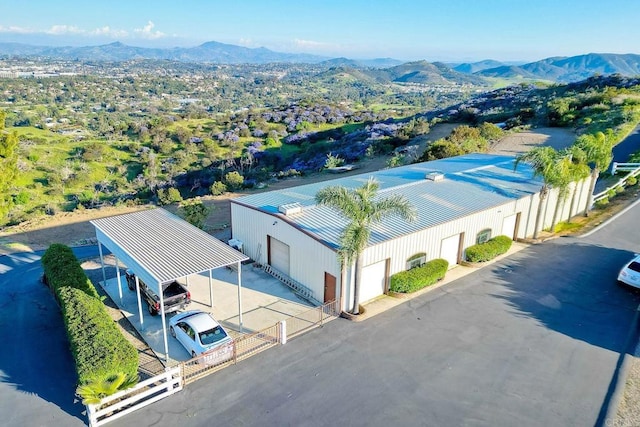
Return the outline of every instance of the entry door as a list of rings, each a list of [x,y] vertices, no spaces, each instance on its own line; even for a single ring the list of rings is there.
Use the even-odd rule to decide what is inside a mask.
[[[288,245],[270,236],[269,237],[269,243],[268,247],[269,251],[269,263],[273,268],[286,275],[289,276],[290,272],[290,249]]]
[[[450,268],[454,266],[458,263],[458,259],[460,239],[460,235],[458,233],[457,235],[451,236],[442,240],[440,257],[448,261]]]
[[[516,226],[517,218],[518,214],[514,214],[503,219],[502,233],[501,234],[514,239],[516,235]]]
[[[326,272],[324,274],[324,303],[330,302],[336,300],[336,277]]]

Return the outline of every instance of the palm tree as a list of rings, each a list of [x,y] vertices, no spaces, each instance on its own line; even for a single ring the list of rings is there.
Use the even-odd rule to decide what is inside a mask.
[[[527,152],[516,156],[514,167],[514,171],[521,162],[527,162],[533,169],[534,173],[534,177],[539,176],[543,179],[543,184],[540,190],[539,195],[540,201],[538,205],[538,209],[535,222],[533,239],[538,238],[543,209],[543,203],[547,196],[550,189],[555,183],[557,179],[558,168],[555,166],[558,159],[558,152],[550,146],[536,147]]]
[[[577,147],[572,146],[557,153],[553,168],[553,184],[554,188],[558,189],[558,198],[554,212],[551,228],[551,233],[555,232],[555,228],[557,224],[561,205],[564,205],[570,191],[571,183],[579,181],[590,175],[590,169],[585,162],[585,155],[583,151]],[[570,211],[574,208],[571,206]]]
[[[316,195],[316,203],[329,207],[339,212],[349,223],[341,232],[339,240],[340,247],[338,251],[338,257],[343,267],[352,265],[355,259],[354,298],[353,314],[359,314],[360,281],[362,270],[362,262],[361,255],[368,244],[372,226],[387,217],[396,214],[408,221],[413,221],[416,217],[416,211],[402,195],[393,195],[389,197],[376,197],[380,185],[371,177],[363,186],[355,189],[350,189],[340,186],[332,186],[321,189]]]
[[[594,134],[585,134],[578,137],[573,145],[582,150],[586,157],[586,163],[592,164],[591,175],[591,180],[588,195],[588,201],[584,216],[588,216],[589,209],[591,209],[595,185],[601,171],[607,169],[613,158],[612,150],[613,148],[613,138],[611,130],[609,129],[606,136],[603,132],[598,132]]]
[[[573,187],[570,205],[567,220],[567,222],[571,222],[571,218],[575,208],[578,186],[578,182],[584,179],[590,175],[591,171],[588,164],[586,154],[581,148],[575,145],[573,145],[566,149],[570,154],[572,162],[572,168],[570,172],[572,176]]]

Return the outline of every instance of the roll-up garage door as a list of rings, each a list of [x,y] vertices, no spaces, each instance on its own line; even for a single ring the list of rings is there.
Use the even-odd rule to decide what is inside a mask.
[[[280,272],[285,274],[288,276],[290,273],[289,264],[290,266],[290,249],[288,245],[270,236],[269,237],[269,263],[272,267]]]
[[[386,260],[384,260],[379,262],[363,267],[362,272],[362,277],[360,283],[360,303],[365,302],[380,295],[384,294],[386,279]]]

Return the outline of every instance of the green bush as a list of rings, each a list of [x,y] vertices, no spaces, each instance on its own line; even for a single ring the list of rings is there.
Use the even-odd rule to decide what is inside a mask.
[[[443,259],[435,259],[426,263],[419,267],[397,273],[390,277],[390,290],[399,293],[407,293],[414,292],[423,288],[431,285],[442,279],[446,274],[448,267],[448,262]]]
[[[244,177],[236,171],[228,172],[224,177],[224,181],[229,189],[234,190],[240,189],[244,183]]]
[[[97,381],[107,381],[121,374],[128,376],[137,376],[138,366],[138,354],[136,348],[126,339],[109,314],[95,288],[82,269],[80,264],[70,248],[60,244],[52,244],[42,257],[42,262],[46,281],[55,293],[60,305],[72,354],[76,363],[76,370],[81,385]]]
[[[179,206],[178,212],[181,217],[191,224],[198,228],[203,229],[207,218],[211,211],[211,209],[204,205],[200,199],[198,198],[185,201],[183,201]]]
[[[72,353],[75,361],[79,384],[86,384],[90,382],[106,380],[120,373],[132,376],[137,376],[138,366],[138,354],[136,349],[123,335],[107,312],[103,303],[100,299],[91,297],[78,289],[69,287],[60,288],[58,293]]]
[[[70,247],[60,244],[51,244],[43,255],[41,260],[43,267],[45,280],[57,296],[60,289],[66,287],[77,288],[93,298],[100,298],[94,286],[84,272],[73,252]]]
[[[227,190],[227,185],[220,181],[216,181],[211,185],[210,189],[212,196],[216,196],[224,194]]]
[[[467,248],[465,252],[466,260],[470,262],[481,262],[488,261],[498,256],[507,252],[510,248],[512,244],[512,239],[506,236],[502,235],[493,238],[484,243],[474,245]]]
[[[638,181],[636,177],[632,176],[631,176],[627,178],[626,183],[627,186],[631,186],[636,185]]]
[[[176,188],[171,187],[167,189],[159,189],[157,194],[159,203],[162,205],[168,205],[174,203],[178,203],[183,201],[180,191]]]

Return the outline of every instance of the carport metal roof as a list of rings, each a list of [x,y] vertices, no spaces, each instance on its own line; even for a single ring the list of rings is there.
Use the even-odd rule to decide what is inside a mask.
[[[166,210],[158,208],[89,221],[95,226],[100,252],[104,277],[104,265],[102,253],[102,245],[108,248],[116,258],[116,266],[119,259],[135,272],[140,320],[143,324],[138,277],[159,296],[160,301],[166,361],[169,361],[163,294],[160,290],[162,284],[169,283],[180,278],[208,271],[211,302],[213,306],[211,270],[236,264],[238,276],[238,305],[240,328],[242,328],[241,285],[241,262],[250,259],[245,255]],[[120,269],[117,268],[118,285],[121,297]]]
[[[93,220],[90,222],[95,226],[97,239],[127,265],[131,267],[139,264],[151,277],[141,277],[147,284],[171,282],[176,279],[245,261],[250,259],[245,255],[166,210],[159,208]]]

